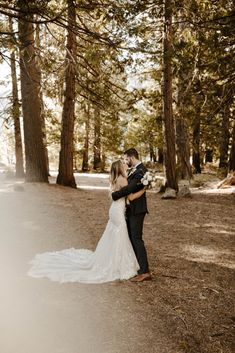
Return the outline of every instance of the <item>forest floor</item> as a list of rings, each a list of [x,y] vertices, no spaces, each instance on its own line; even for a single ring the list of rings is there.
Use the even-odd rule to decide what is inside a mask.
[[[109,205],[107,175],[77,175],[78,189],[76,190],[55,185],[53,176],[50,184],[26,184],[6,178],[4,174],[0,174],[0,270],[1,274],[0,295],[0,353],[230,353],[234,352],[235,330],[234,276],[235,262],[232,252],[234,246],[235,224],[235,188],[215,189],[217,180],[213,180],[198,188],[193,189],[192,197],[173,200],[161,200],[161,194],[148,192],[149,215],[145,219],[144,236],[153,278],[150,282],[136,283],[121,281],[99,285],[90,285],[75,283],[60,284],[46,279],[35,279],[28,276],[29,262],[37,253],[74,247],[94,249],[106,225]]]

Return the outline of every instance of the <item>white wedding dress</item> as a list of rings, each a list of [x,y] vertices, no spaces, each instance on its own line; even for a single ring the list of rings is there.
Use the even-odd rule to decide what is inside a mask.
[[[122,198],[117,201],[113,201],[109,210],[109,219],[105,231],[100,239],[94,252],[87,249],[76,249],[72,248],[60,251],[48,252],[36,255],[31,262],[32,266],[28,273],[31,276],[37,278],[46,277],[54,281],[58,281],[62,283],[67,282],[94,283],[101,283],[108,282],[120,279],[121,280],[128,279],[136,275],[139,268],[128,234],[127,227],[124,214],[125,210],[125,199]]]

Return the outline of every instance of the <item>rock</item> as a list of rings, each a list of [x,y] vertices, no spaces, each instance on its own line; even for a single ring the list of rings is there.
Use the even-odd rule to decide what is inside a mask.
[[[192,195],[190,190],[188,186],[184,185],[184,186],[179,187],[178,196],[181,197],[191,197]]]
[[[176,191],[173,189],[169,188],[168,187],[162,197],[162,199],[175,199],[176,197]]]

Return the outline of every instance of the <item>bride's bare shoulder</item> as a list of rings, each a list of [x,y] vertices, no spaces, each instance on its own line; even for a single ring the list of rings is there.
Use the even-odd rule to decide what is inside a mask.
[[[119,175],[117,179],[117,183],[120,188],[128,185],[127,179],[128,178],[121,175]]]
[[[121,175],[119,175],[115,182],[112,186],[112,191],[117,191],[121,189],[123,187],[127,186],[128,184],[127,177],[125,177]]]

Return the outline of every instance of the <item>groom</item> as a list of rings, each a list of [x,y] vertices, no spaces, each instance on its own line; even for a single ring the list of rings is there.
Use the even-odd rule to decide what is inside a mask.
[[[145,192],[141,197],[130,202],[126,209],[126,218],[128,231],[130,239],[138,261],[140,268],[137,276],[132,279],[133,282],[141,282],[147,280],[151,280],[151,276],[149,270],[148,263],[147,254],[142,236],[143,230],[143,225],[145,216],[148,212],[147,207],[146,196]],[[112,197],[114,201],[133,193],[143,189],[143,185],[140,181],[147,170],[144,166],[139,160],[138,152],[133,148],[129,148],[124,154],[124,159],[129,168],[128,181],[128,185],[119,190],[112,193]]]

